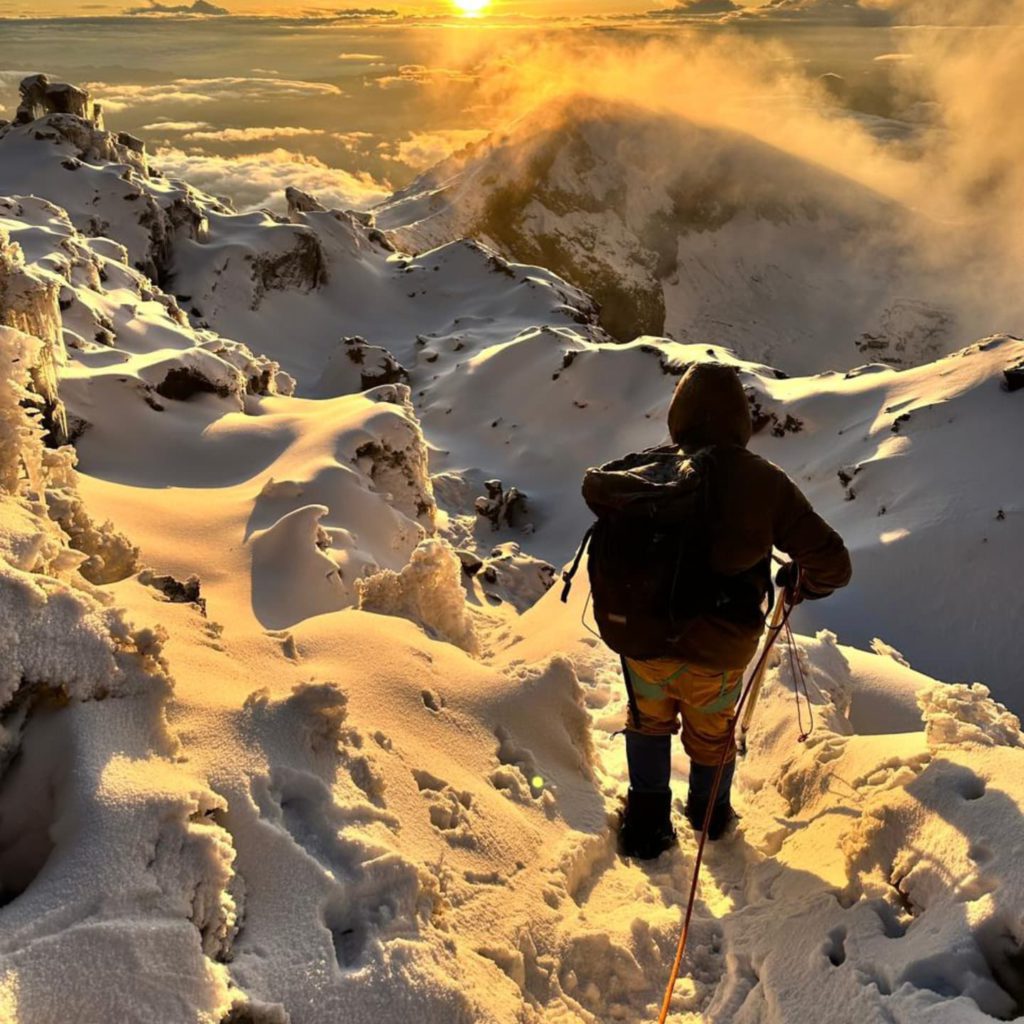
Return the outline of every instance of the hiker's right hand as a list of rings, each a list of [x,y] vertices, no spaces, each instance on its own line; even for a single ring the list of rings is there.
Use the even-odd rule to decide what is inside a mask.
[[[776,574],[775,579],[776,586],[782,588],[786,594],[786,603],[792,607],[802,602],[804,596],[800,585],[801,575],[799,565],[793,561],[782,563]]]

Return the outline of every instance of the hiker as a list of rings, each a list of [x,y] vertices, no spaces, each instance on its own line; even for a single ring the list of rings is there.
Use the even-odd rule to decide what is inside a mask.
[[[753,432],[748,402],[736,370],[721,364],[703,363],[690,366],[678,383],[667,417],[672,444],[588,472],[583,494],[599,517],[591,540],[590,571],[595,616],[605,641],[620,653],[630,702],[625,736],[630,782],[620,833],[622,853],[644,859],[656,857],[677,840],[671,821],[671,739],[682,728],[682,745],[691,762],[685,815],[695,831],[703,828],[718,767],[725,756],[724,772],[708,825],[708,840],[720,839],[736,819],[729,797],[736,757],[732,725],[746,667],[757,650],[772,589],[771,560],[773,546],[791,556],[776,578],[791,603],[826,597],[849,582],[852,564],[842,539],[814,510],[798,488],[781,469],[745,448]]]

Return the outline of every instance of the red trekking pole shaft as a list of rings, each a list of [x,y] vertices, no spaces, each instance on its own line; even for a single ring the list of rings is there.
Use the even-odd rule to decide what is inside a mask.
[[[738,746],[740,754],[745,755],[747,751],[747,735],[751,727],[754,712],[763,684],[769,653],[780,635],[785,621],[785,610],[786,592],[784,588],[780,588],[769,624],[765,648],[761,657],[758,661],[750,685],[750,692],[743,714],[739,730]]]

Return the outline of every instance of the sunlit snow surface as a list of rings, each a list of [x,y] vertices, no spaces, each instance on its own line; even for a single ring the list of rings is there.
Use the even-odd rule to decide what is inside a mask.
[[[1022,1013],[1024,751],[1018,722],[976,680],[1013,708],[1024,700],[1015,659],[1022,523],[1019,453],[1024,397],[1003,388],[1003,372],[1024,359],[1024,343],[1000,336],[903,373],[883,366],[788,380],[709,343],[683,346],[652,337],[617,346],[598,327],[589,298],[543,269],[508,264],[477,244],[457,242],[413,259],[394,252],[359,219],[328,212],[238,216],[176,183],[151,179],[114,147],[104,157],[39,124],[0,136],[0,193],[42,199],[0,199],[0,348],[7,390],[0,394],[0,639],[10,656],[0,680],[4,717],[0,739],[0,1015],[16,1021],[496,1022],[652,1020],[668,973],[696,849],[690,835],[652,866],[619,859],[610,825],[625,779],[618,663],[589,632],[584,584],[564,606],[548,584],[589,521],[577,491],[584,467],[663,437],[664,411],[681,364],[711,357],[737,364],[765,423],[754,445],[787,469],[850,542],[857,576],[848,592],[800,611],[797,655],[810,677],[815,729],[798,743],[790,659],[773,664],[738,782],[739,834],[708,852],[673,1021],[983,1021]],[[55,363],[80,469],[43,450],[16,390]],[[528,494],[525,521],[495,531],[473,508],[493,477]],[[206,605],[169,601],[142,567],[183,580],[196,573]],[[385,363],[386,348],[407,371],[362,390]],[[448,543],[485,561],[469,578]]]

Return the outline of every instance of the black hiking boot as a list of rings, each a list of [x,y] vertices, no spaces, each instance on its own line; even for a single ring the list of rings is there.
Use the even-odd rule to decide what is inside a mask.
[[[691,762],[690,783],[684,814],[695,832],[703,832],[715,777],[718,770],[717,766],[706,766]],[[707,837],[709,841],[716,841],[724,837],[739,819],[731,805],[730,794],[735,765],[734,761],[724,766],[717,797],[708,822]]]
[[[677,842],[677,834],[671,823],[671,794],[670,790],[649,792],[630,789],[622,813],[619,837],[619,847],[621,855],[644,860],[654,859]]]
[[[721,839],[731,832],[734,825],[738,823],[739,817],[729,803],[716,805],[712,812],[707,831],[708,840],[713,842]],[[704,828],[704,821],[706,814],[706,806],[692,808],[688,800],[685,810],[686,818],[696,833],[702,832]]]

